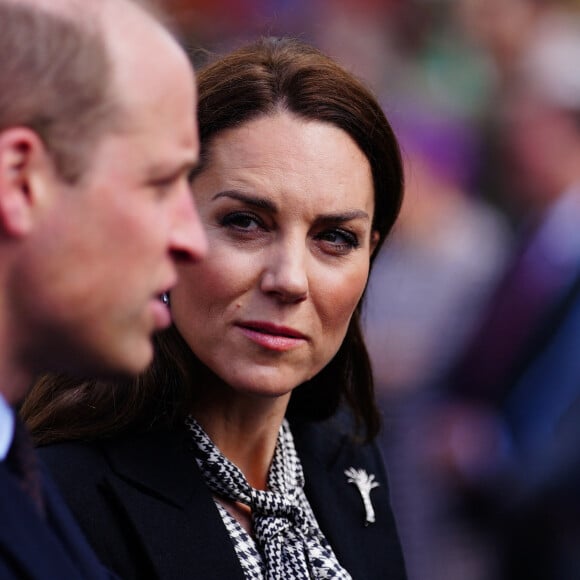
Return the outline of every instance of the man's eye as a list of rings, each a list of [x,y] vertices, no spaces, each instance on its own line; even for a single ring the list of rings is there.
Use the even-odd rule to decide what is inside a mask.
[[[152,188],[161,196],[168,194],[169,192],[175,184],[177,178],[173,177],[167,178],[159,179],[152,182]]]

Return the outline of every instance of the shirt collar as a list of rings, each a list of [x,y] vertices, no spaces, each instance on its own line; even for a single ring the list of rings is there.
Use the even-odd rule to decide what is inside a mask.
[[[14,413],[1,394],[0,395],[0,462],[5,459],[12,442],[14,431],[14,424],[15,420]]]

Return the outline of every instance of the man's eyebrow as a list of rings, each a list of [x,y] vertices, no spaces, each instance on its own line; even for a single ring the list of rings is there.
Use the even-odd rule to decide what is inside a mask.
[[[220,198],[225,197],[239,201],[259,209],[267,210],[273,213],[278,213],[278,208],[275,203],[270,200],[260,197],[250,195],[233,190],[226,190],[218,193],[212,197],[212,200],[216,200]]]
[[[200,163],[199,159],[190,158],[185,160],[178,165],[172,167],[169,164],[165,165],[157,165],[151,169],[150,173],[153,177],[166,175],[177,178],[184,174],[189,175],[197,169]]]

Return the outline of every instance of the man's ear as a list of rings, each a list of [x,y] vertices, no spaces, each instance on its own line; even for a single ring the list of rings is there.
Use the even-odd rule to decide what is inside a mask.
[[[41,175],[48,167],[49,157],[43,142],[34,131],[24,127],[16,127],[5,130],[0,133],[0,228],[4,234],[10,237],[18,237],[26,235],[30,230],[34,221],[35,210],[40,200],[42,183]]]

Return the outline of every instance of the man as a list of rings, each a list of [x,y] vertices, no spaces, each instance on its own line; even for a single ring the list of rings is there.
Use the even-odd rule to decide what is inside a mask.
[[[168,310],[158,297],[176,282],[176,260],[201,260],[206,250],[206,241],[189,191],[188,176],[198,157],[194,78],[186,56],[168,32],[145,9],[125,0],[0,0],[0,578],[103,578],[104,573],[48,481],[35,478],[34,454],[11,407],[19,404],[36,375],[50,370],[95,375],[134,374],[144,369],[152,357],[151,335],[171,322]]]

